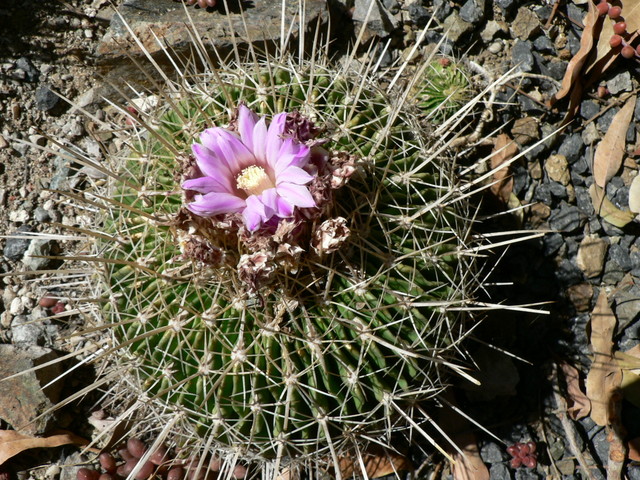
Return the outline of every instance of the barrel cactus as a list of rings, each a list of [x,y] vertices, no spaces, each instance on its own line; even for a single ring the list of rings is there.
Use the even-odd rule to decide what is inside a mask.
[[[459,361],[460,342],[465,334],[466,309],[477,287],[471,248],[469,208],[455,181],[441,136],[430,136],[417,102],[401,94],[414,90],[382,91],[374,77],[331,64],[325,57],[306,60],[282,55],[226,64],[211,71],[181,78],[142,106],[120,110],[128,123],[127,148],[109,159],[109,178],[102,192],[87,194],[92,206],[101,210],[101,230],[93,240],[92,270],[103,306],[95,309],[100,323],[89,330],[108,332],[111,342],[99,354],[107,379],[115,384],[108,393],[145,432],[161,432],[184,450],[192,446],[216,455],[266,466],[272,477],[286,467],[321,462],[334,463],[374,444],[393,448],[399,436],[412,437],[415,427],[431,441],[425,404],[442,393],[453,374],[467,376]]]

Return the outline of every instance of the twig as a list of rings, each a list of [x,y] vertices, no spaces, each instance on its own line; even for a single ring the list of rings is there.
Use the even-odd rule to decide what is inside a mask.
[[[552,389],[557,410],[556,415],[559,419],[563,427],[567,439],[569,443],[570,450],[577,460],[585,475],[590,480],[595,480],[596,478],[591,471],[591,467],[585,457],[589,457],[590,463],[595,466],[595,462],[587,450],[582,452],[577,443],[576,439],[578,434],[573,423],[567,416],[567,405],[565,399],[559,394],[559,386],[557,370],[557,364],[553,363],[552,380],[556,387]]]
[[[543,27],[544,30],[548,30],[551,26],[551,24],[558,10],[558,8],[560,4],[560,0],[555,0],[553,7],[548,19]]]

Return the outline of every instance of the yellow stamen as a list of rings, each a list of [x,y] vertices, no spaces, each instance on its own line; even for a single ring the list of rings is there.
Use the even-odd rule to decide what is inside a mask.
[[[262,167],[254,165],[243,169],[236,179],[237,183],[237,187],[252,195],[260,195],[264,190],[275,187],[272,181]]]

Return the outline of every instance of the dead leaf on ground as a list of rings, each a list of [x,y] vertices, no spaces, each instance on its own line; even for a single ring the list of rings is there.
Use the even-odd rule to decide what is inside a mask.
[[[621,210],[612,203],[606,196],[604,189],[594,183],[590,186],[589,191],[592,201],[593,206],[596,212],[602,219],[615,226],[621,228],[631,222],[636,216],[634,213]]]
[[[491,192],[504,203],[508,205],[513,189],[513,178],[509,170],[510,161],[518,152],[518,146],[507,134],[500,134],[496,139],[491,156],[490,166],[491,170],[499,169],[493,173],[494,182],[490,188]],[[498,168],[503,164],[503,168]]]
[[[629,460],[633,461],[640,462],[640,437],[636,437],[627,441],[628,452],[628,456]]]
[[[578,51],[569,62],[559,90],[554,96],[552,102],[553,103],[565,97],[571,90],[575,83],[582,80],[581,73],[594,45],[594,28],[600,19],[594,2],[589,1],[588,6],[589,10],[583,21],[584,27],[581,38],[580,47]]]
[[[0,430],[0,466],[12,457],[26,450],[36,448],[51,448],[70,444],[74,444],[80,446],[86,446],[90,442],[70,432],[63,432],[45,437],[32,437],[24,435],[12,430]]]
[[[338,459],[338,465],[342,478],[350,478],[354,476],[362,476],[363,465],[368,478],[377,478],[396,473],[400,471],[411,471],[413,468],[411,461],[405,456],[395,452],[377,447],[371,447],[366,451],[362,453],[361,458],[354,456],[343,456]]]
[[[593,167],[593,174],[596,184],[604,189],[608,181],[620,170],[625,152],[626,136],[634,111],[636,102],[636,95],[629,98],[621,109],[615,115],[603,139],[599,143],[595,152]]]
[[[622,378],[622,372],[613,354],[613,343],[612,339],[615,332],[617,320],[609,305],[607,296],[604,289],[601,288],[596,305],[591,315],[591,332],[590,341],[593,353],[593,360],[586,381],[586,392],[592,406],[590,416],[597,425],[605,426],[609,424],[610,405],[613,394],[620,389]]]
[[[624,398],[629,402],[636,406],[640,407],[640,345],[638,345],[624,352],[615,352],[615,357],[619,366],[622,370],[622,376],[621,387]]]
[[[490,476],[489,471],[481,458],[475,435],[468,433],[455,435],[455,441],[465,455],[462,455],[457,451],[452,454],[454,462],[451,467],[454,480],[489,480]]]
[[[559,365],[563,373],[567,387],[568,403],[567,413],[572,419],[577,420],[585,417],[589,415],[591,408],[591,403],[589,399],[582,390],[580,383],[580,375],[578,370],[573,366],[565,362],[561,362]]]
[[[629,193],[629,207],[631,211],[636,213],[640,213],[640,175],[637,175],[632,181],[630,186]]]

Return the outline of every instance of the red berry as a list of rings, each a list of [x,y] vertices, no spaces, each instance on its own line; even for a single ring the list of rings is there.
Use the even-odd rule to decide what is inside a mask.
[[[636,53],[635,49],[631,46],[627,45],[626,46],[622,48],[621,52],[620,52],[623,57],[627,59],[630,59],[634,57]]]
[[[109,452],[104,452],[99,455],[99,461],[101,466],[107,473],[112,474],[116,472],[117,468],[116,462],[114,458]]]
[[[65,311],[65,304],[59,301],[52,307],[51,306],[51,311],[53,314],[57,314],[61,313]]]
[[[526,446],[527,445],[529,449],[529,452],[532,454],[536,452],[536,443],[534,442],[527,442]]]
[[[134,457],[139,458],[143,456],[146,451],[146,445],[138,438],[133,437],[128,439],[127,444],[127,449]]]
[[[515,457],[511,460],[510,465],[511,467],[515,469],[521,466],[522,464],[522,459],[519,457]]]
[[[516,445],[512,445],[506,448],[508,454],[509,453],[512,457],[517,457],[519,453],[519,450],[517,446]]]
[[[599,15],[606,15],[609,11],[609,9],[610,5],[605,1],[601,1],[596,7]]]
[[[528,456],[530,452],[528,444],[522,444],[522,442],[519,446],[519,452],[520,456],[524,458],[524,457]]]
[[[613,19],[615,19],[619,18],[622,12],[622,11],[621,7],[617,6],[611,6],[608,11],[609,17]]]
[[[626,31],[627,26],[626,22],[620,21],[622,22],[618,22],[613,25],[613,30],[615,34],[620,35],[624,34]]]
[[[612,48],[616,48],[620,46],[622,43],[623,38],[619,35],[612,35],[610,39],[610,45]]]
[[[522,463],[525,467],[530,468],[535,468],[537,465],[537,461],[535,457],[531,456],[528,456],[523,459],[522,458]]]

